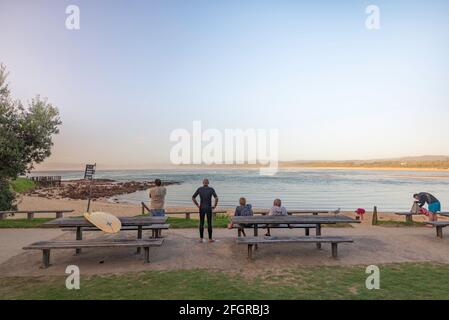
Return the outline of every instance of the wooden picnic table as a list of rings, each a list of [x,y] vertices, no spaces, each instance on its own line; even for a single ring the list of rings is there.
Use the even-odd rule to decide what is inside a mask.
[[[82,240],[83,228],[88,227],[93,227],[95,226],[83,217],[78,218],[61,218],[50,221],[43,224],[43,227],[61,228],[65,228],[69,227],[76,228],[76,240]],[[165,224],[167,220],[167,217],[138,216],[136,217],[117,217],[121,221],[122,227],[137,226],[137,239],[142,239],[142,234],[143,226],[151,225],[156,224]],[[81,253],[80,249],[75,249],[77,254]],[[138,248],[139,253],[141,248]]]
[[[241,225],[252,225],[254,230],[254,236],[257,237],[258,235],[258,229],[260,225],[281,224],[316,224],[316,235],[321,237],[321,225],[324,224],[349,223],[360,223],[360,221],[346,216],[340,215],[318,215],[296,216],[292,215],[284,216],[273,216],[263,215],[261,216],[235,216],[231,218],[232,222]],[[321,249],[321,244],[317,242],[317,247]]]
[[[23,214],[23,213],[27,214],[27,218],[30,220],[34,218],[34,214],[52,213],[56,213],[56,218],[61,218],[63,217],[63,213],[68,213],[73,212],[75,211],[70,209],[68,210],[29,210],[9,211],[0,211],[0,220],[5,218],[8,214]]]

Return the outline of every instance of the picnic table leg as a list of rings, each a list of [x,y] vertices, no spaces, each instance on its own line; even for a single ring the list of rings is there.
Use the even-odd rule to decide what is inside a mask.
[[[436,226],[436,228],[437,238],[441,238],[439,239],[443,238],[443,227],[441,226]]]
[[[138,227],[137,234],[137,239],[142,239],[142,226],[139,225]],[[140,246],[139,248],[138,246],[136,254],[140,254],[141,250]]]
[[[76,240],[82,240],[82,227],[78,226],[77,225],[76,234]],[[76,256],[77,255],[81,253],[81,249],[79,248],[77,248],[75,252]]]
[[[309,236],[310,234],[310,229],[309,228],[305,228],[305,236]]]
[[[149,256],[149,247],[144,247],[144,263],[150,263]]]
[[[50,265],[50,249],[43,249],[43,261],[42,259],[43,264],[43,268],[48,268]]]
[[[316,227],[316,236],[321,236],[321,224],[317,224]],[[321,249],[321,243],[316,243],[317,249]]]
[[[254,236],[257,237],[258,235],[258,225],[256,224],[254,224]],[[256,243],[255,248],[256,251],[258,249],[258,245]]]
[[[34,213],[32,212],[28,212],[27,214],[27,218],[28,220],[32,220],[34,217]]]
[[[337,258],[338,253],[337,250],[337,245],[339,244],[335,243],[331,243],[332,249],[332,256],[333,258]]]
[[[253,244],[248,244],[248,259],[251,260],[252,260],[253,256],[252,258],[253,250]]]
[[[63,213],[61,212],[56,212],[56,218],[62,218],[63,217]]]

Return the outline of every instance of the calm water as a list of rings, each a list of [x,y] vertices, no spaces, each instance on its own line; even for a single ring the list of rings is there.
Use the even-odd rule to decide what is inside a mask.
[[[245,196],[254,207],[267,208],[271,206],[273,199],[279,197],[287,208],[296,209],[335,209],[339,207],[345,210],[353,210],[359,207],[370,209],[376,204],[381,211],[409,210],[413,201],[412,194],[421,191],[426,191],[434,194],[442,203],[443,210],[449,206],[449,173],[440,172],[393,171],[313,169],[282,170],[275,176],[260,176],[258,170],[236,169],[232,170],[224,169],[211,170],[195,169],[183,170],[170,170],[112,171],[97,171],[96,178],[108,178],[121,181],[132,180],[152,180],[157,177],[166,180],[182,181],[181,185],[168,186],[167,206],[182,205],[191,206],[191,196],[201,183],[203,177],[208,177],[219,195],[221,207],[232,207],[236,205],[240,196]],[[115,197],[124,202],[138,203],[148,200],[148,192],[144,191]],[[64,179],[83,178],[83,172],[69,171],[36,172],[32,175],[62,175]]]

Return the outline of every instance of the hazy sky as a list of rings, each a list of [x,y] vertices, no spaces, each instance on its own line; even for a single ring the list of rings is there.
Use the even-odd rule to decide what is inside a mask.
[[[253,1],[249,0],[119,1],[0,0],[0,59],[10,71],[9,79],[14,96],[25,101],[39,93],[59,108],[63,124],[60,135],[56,137],[52,157],[47,160],[47,165],[95,162],[111,166],[139,167],[167,163],[173,143],[169,141],[170,132],[178,127],[192,130],[192,121],[201,120],[204,128],[280,129],[280,156],[282,160],[307,159],[365,159],[430,154],[449,154],[449,1],[378,1]],[[72,3],[80,7],[80,30],[67,30],[65,8]],[[365,8],[371,4],[380,7],[380,30],[367,30]]]

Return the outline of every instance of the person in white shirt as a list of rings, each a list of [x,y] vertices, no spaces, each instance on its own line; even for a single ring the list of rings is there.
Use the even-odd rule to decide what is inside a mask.
[[[271,208],[268,214],[268,215],[277,216],[284,216],[288,215],[288,213],[285,207],[283,207],[280,199],[275,199]],[[265,236],[271,236],[270,229],[271,228],[267,227],[267,234],[266,232]]]

